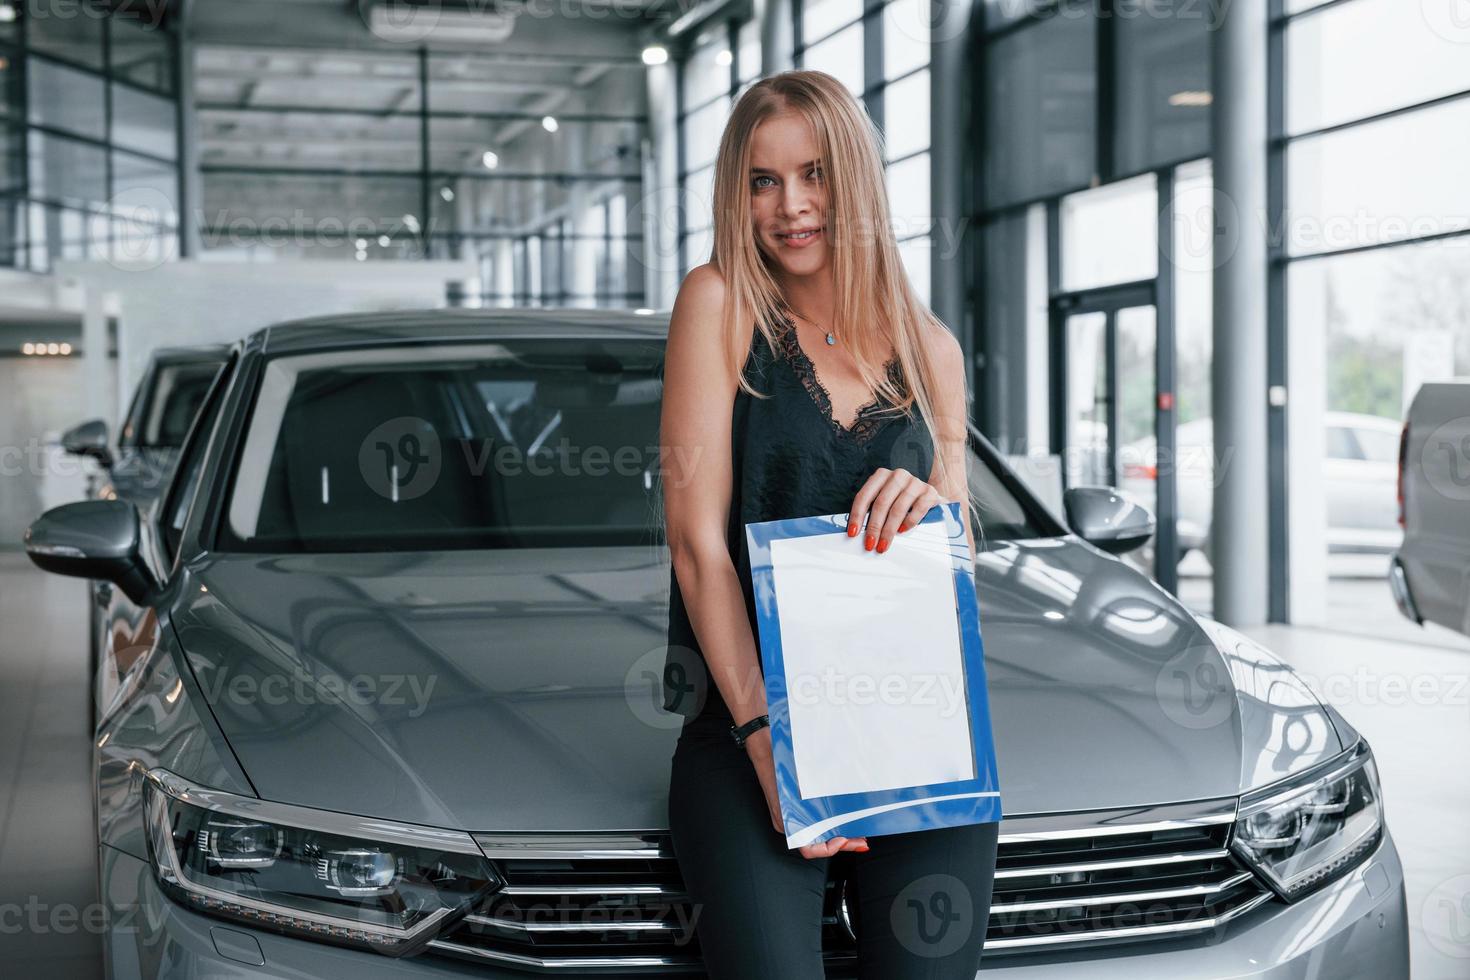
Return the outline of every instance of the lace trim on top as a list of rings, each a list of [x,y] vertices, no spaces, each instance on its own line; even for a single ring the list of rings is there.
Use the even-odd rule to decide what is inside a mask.
[[[790,364],[794,372],[825,418],[837,432],[865,443],[891,418],[878,415],[886,407],[880,395],[858,409],[851,427],[845,426],[834,418],[830,394],[818,378],[813,362],[809,359],[800,345],[794,325],[789,319],[779,319],[783,329],[778,331],[777,340],[781,352]],[[902,392],[907,390],[899,359],[896,353],[884,365],[887,376]]]

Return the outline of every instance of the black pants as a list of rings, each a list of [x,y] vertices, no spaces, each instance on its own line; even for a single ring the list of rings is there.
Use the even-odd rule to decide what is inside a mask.
[[[754,767],[744,749],[729,739],[726,722],[699,719],[685,726],[673,756],[669,795],[669,820],[675,853],[692,905],[692,924],[712,980],[823,980],[821,922],[825,880],[832,860],[851,860],[858,907],[852,908],[858,937],[859,980],[973,980],[978,969],[991,900],[999,824],[989,823],[868,837],[869,851],[807,860],[774,829]]]

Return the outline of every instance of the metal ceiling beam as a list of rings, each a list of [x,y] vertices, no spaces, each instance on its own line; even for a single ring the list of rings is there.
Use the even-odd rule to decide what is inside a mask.
[[[255,104],[246,106],[217,102],[197,102],[195,108],[200,113],[302,114],[369,117],[402,116],[417,118],[419,111],[386,112],[382,109],[322,106],[296,106],[276,104]],[[543,113],[520,111],[495,111],[473,112],[449,110],[430,110],[429,118],[493,121],[528,120],[538,123]],[[638,114],[622,115],[599,113],[561,113],[557,118],[564,122],[584,122],[593,123],[616,122],[643,123],[647,118]]]

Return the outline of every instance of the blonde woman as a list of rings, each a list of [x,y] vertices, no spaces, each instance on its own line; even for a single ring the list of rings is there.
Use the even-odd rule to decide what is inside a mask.
[[[965,473],[965,367],[957,340],[918,298],[905,277],[890,221],[878,133],[840,81],[818,70],[787,71],[758,81],[738,98],[721,138],[715,169],[713,258],[687,275],[674,304],[667,345],[660,441],[664,448],[663,517],[672,560],[665,708],[686,715],[671,765],[669,825],[708,973],[717,980],[823,980],[821,907],[830,861],[850,862],[849,912],[855,920],[861,980],[974,977],[980,957],[992,890],[998,824],[990,823],[821,842],[790,851],[784,840],[766,711],[744,523],[841,512],[877,562],[937,503],[960,500],[975,515]]]

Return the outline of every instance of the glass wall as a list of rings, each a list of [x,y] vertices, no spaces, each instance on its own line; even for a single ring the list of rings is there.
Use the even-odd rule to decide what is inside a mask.
[[[705,27],[694,40],[678,71],[678,131],[679,157],[681,278],[691,269],[708,261],[711,255],[713,215],[712,198],[714,167],[719,141],[736,92],[744,83],[758,76],[760,68],[760,43],[755,20],[743,26],[731,21],[719,21]]]
[[[882,132],[890,210],[901,256],[914,287],[925,301],[929,300],[933,221],[930,199],[929,60],[931,0],[895,0],[865,9],[862,0],[797,0],[793,5],[796,65],[826,71],[842,81],[863,104]],[[681,64],[679,129],[681,196],[685,203],[681,231],[681,276],[709,259],[712,245],[710,199],[715,154],[734,96],[760,74],[759,24],[716,23],[699,35]]]
[[[178,38],[166,25],[150,18],[150,7],[109,14],[105,5],[82,2],[61,7],[0,1],[0,266],[47,272],[57,258],[156,263],[179,254],[180,181],[178,103],[175,91]]]
[[[1066,487],[1112,484],[1172,522],[1173,549],[1165,555],[1157,540],[1128,558],[1205,611],[1209,606],[1208,536],[1211,472],[1185,474],[1181,455],[1165,459],[1159,444],[1161,431],[1175,442],[1176,453],[1208,454],[1210,325],[1208,250],[1200,267],[1198,233],[1210,236],[1212,223],[1196,214],[1201,179],[1207,213],[1210,104],[1208,12],[1201,7],[1151,2],[1130,5],[1127,16],[1099,16],[1097,5],[1082,2],[1038,3],[987,0],[975,102],[982,107],[975,149],[980,290],[980,368],[976,382],[978,425],[1017,462],[1041,495],[1058,504]],[[1174,301],[1161,310],[1158,297],[1172,295]]]
[[[1395,610],[1384,577],[1388,555],[1402,539],[1397,519],[1397,437],[1409,403],[1422,383],[1470,374],[1470,196],[1460,163],[1470,154],[1470,31],[1443,6],[1404,5],[1387,0],[1344,0],[1320,6],[1296,2],[1298,13],[1278,23],[1285,63],[1282,151],[1286,218],[1280,248],[1286,265],[1286,325],[1288,342],[1292,620],[1391,634],[1413,629]]]
[[[211,253],[264,260],[285,258],[370,261],[430,258],[472,260],[480,270],[481,296],[468,298],[486,305],[642,306],[644,295],[641,249],[642,145],[647,132],[642,65],[550,57],[507,60],[488,55],[450,51],[278,53],[266,78],[248,52],[203,47],[197,57],[198,108],[205,211],[204,245]],[[531,111],[525,92],[563,91],[552,112]],[[326,84],[300,84],[300,80],[328,77]]]

